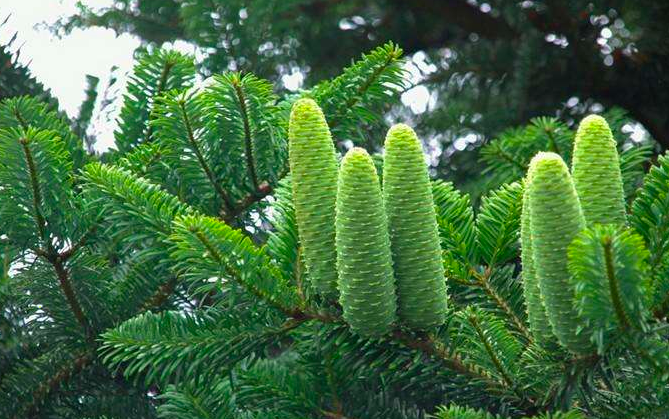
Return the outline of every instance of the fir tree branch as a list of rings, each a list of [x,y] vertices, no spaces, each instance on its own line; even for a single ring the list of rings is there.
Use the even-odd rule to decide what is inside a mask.
[[[81,236],[79,240],[68,249],[64,251],[59,254],[61,260],[66,261],[76,253],[80,249],[87,244],[87,242],[90,238],[96,231],[99,226],[99,223],[103,220],[99,219],[93,223],[87,231]]]
[[[430,335],[426,335],[421,338],[416,338],[396,328],[391,337],[396,341],[411,349],[418,350],[429,356],[436,358],[443,362],[448,368],[462,375],[481,380],[485,382],[494,388],[500,388],[500,383],[482,370],[466,364],[457,354],[449,352]]]
[[[620,329],[622,334],[629,337],[627,340],[634,350],[658,373],[664,374],[664,370],[663,365],[659,364],[648,352],[646,349],[641,346],[635,337],[639,331],[637,325],[632,325],[625,311],[619,289],[618,279],[615,272],[612,250],[612,241],[611,237],[607,237],[603,244],[606,271],[612,303],[619,322]]]
[[[36,166],[32,154],[28,146],[29,140],[23,137],[20,141],[24,154],[29,173],[33,197],[33,208],[35,220],[41,240],[45,243],[46,249],[38,249],[37,253],[45,258],[53,267],[57,275],[61,289],[67,300],[71,310],[79,324],[82,326],[87,336],[91,337],[91,331],[88,323],[74,292],[70,281],[68,272],[64,265],[63,261],[46,235],[46,222],[41,209],[42,199]]]
[[[33,206],[34,216],[39,235],[42,241],[46,241],[46,222],[41,209],[42,197],[35,164],[32,154],[28,146],[29,140],[23,137],[20,141],[24,154],[29,173],[31,184],[33,199]],[[50,242],[46,242],[47,247],[51,246]]]
[[[65,364],[61,369],[48,380],[36,388],[32,394],[31,403],[26,406],[22,409],[18,409],[13,419],[23,419],[30,417],[37,413],[39,408],[50,395],[73,377],[91,364],[94,358],[90,352],[84,352],[70,362]]]
[[[527,170],[527,167],[526,167],[522,164],[515,158],[505,151],[500,147],[495,147],[495,151],[498,156],[512,165],[516,167],[523,173]]]
[[[618,282],[615,272],[612,251],[612,242],[611,237],[607,237],[603,244],[606,269],[606,273],[609,285],[609,290],[611,295],[611,299],[617,317],[623,330],[629,330],[631,326],[623,307],[623,305],[619,291]]]
[[[480,341],[483,343],[487,353],[496,368],[503,378],[504,382],[511,388],[515,389],[515,385],[512,379],[503,367],[501,362],[491,346],[489,341],[485,335],[478,320],[474,315],[468,316],[468,320],[474,329]],[[520,395],[521,399],[524,396]]]
[[[545,131],[549,139],[550,146],[551,150],[557,154],[561,154],[552,129],[546,129]]]
[[[241,214],[254,204],[260,201],[272,193],[274,189],[268,182],[262,182],[255,191],[247,195],[237,203],[229,213],[220,213],[219,215],[227,224],[231,224],[237,216]]]
[[[472,268],[471,270],[472,274],[478,282],[475,284],[482,288],[489,297],[495,301],[495,302],[513,322],[515,326],[530,343],[533,340],[532,335],[525,324],[516,314],[507,303],[494,289],[491,285],[489,280],[492,273],[491,267],[487,267],[485,273],[482,275]]]
[[[375,69],[374,71],[357,90],[355,95],[352,95],[345,104],[344,109],[345,111],[354,107],[365,93],[388,67],[396,60],[399,59],[401,55],[389,54],[383,64]],[[332,131],[340,122],[340,120],[336,119],[329,122],[329,126]]]
[[[273,306],[288,316],[296,318],[303,318],[302,313],[298,308],[286,307],[279,303],[269,298],[258,289],[247,283],[241,280],[237,272],[230,268],[228,264],[223,262],[224,260],[222,256],[204,234],[200,230],[194,229],[191,232],[195,235],[215,260],[224,267],[226,274],[235,280],[238,284],[261,300],[266,302]]]
[[[239,78],[233,78],[232,85],[235,91],[239,105],[244,128],[244,135],[245,155],[250,178],[251,178],[254,189],[258,191],[259,187],[253,153],[253,147],[250,129],[250,126],[245,96],[244,95]]]
[[[60,256],[52,253],[47,256],[47,260],[51,263],[57,275],[61,289],[67,300],[71,310],[78,322],[85,332],[89,339],[93,339],[92,331],[75,293],[70,280],[69,272]]]
[[[207,177],[224,204],[224,210],[226,214],[231,213],[234,209],[234,205],[233,203],[227,194],[222,188],[219,182],[217,182],[211,169],[205,160],[200,148],[195,139],[190,119],[187,114],[185,107],[185,103],[183,99],[178,100],[179,108],[182,114],[181,116],[186,127],[188,140],[197,158],[200,165],[204,171]]]
[[[170,279],[160,286],[156,292],[145,302],[143,306],[143,310],[147,310],[161,306],[174,291],[178,282],[176,277],[171,277]]]
[[[159,96],[164,91],[170,71],[174,67],[176,63],[172,61],[168,60],[165,64],[162,70],[158,85],[155,93],[154,98]],[[153,134],[153,125],[149,124],[146,135],[145,139],[146,143],[151,142]]]
[[[19,108],[14,108],[14,115],[19,123],[23,129],[23,130],[27,130],[29,127],[29,125],[20,113],[18,109]]]

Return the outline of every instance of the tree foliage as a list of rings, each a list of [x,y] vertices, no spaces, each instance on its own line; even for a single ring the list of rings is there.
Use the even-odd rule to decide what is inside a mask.
[[[387,39],[402,45],[413,62],[411,84],[431,97],[424,112],[413,114],[398,108],[403,118],[412,118],[420,136],[429,140],[441,155],[434,159],[440,174],[461,185],[478,175],[478,155],[482,147],[510,127],[526,124],[528,120],[545,115],[557,116],[571,126],[586,114],[604,109],[620,108],[641,124],[665,149],[669,144],[669,120],[665,111],[669,100],[666,90],[669,56],[665,43],[669,18],[669,4],[661,1],[616,0],[524,1],[496,0],[401,1],[373,0],[314,1],[259,0],[251,3],[240,0],[115,0],[110,7],[97,8],[82,5],[77,13],[55,26],[61,34],[78,27],[100,26],[136,35],[147,45],[159,46],[166,42],[188,41],[203,54],[202,71],[205,75],[230,70],[254,71],[257,75],[279,81],[284,76],[304,75],[306,86],[333,75],[355,55],[365,52]],[[370,136],[370,141],[380,146],[382,136]]]
[[[404,83],[398,47],[388,44],[365,55],[338,76],[297,94],[278,95],[270,82],[244,72],[225,72],[196,87],[193,57],[160,49],[139,58],[119,121],[118,148],[98,157],[86,154],[76,130],[35,98],[4,99],[0,105],[0,249],[3,263],[0,287],[0,416],[12,418],[157,418],[427,418],[550,418],[665,417],[669,400],[666,318],[669,307],[666,282],[667,158],[663,155],[645,177],[643,188],[628,187],[630,227],[595,225],[577,233],[559,267],[572,294],[577,319],[568,318],[570,330],[585,330],[594,350],[578,355],[536,339],[528,322],[522,284],[519,244],[525,182],[508,182],[525,175],[523,169],[489,158],[500,165],[489,177],[499,184],[473,205],[468,194],[441,180],[430,183],[434,207],[449,298],[443,324],[420,331],[389,323],[372,339],[356,334],[335,299],[313,291],[304,260],[287,161],[289,109],[300,98],[309,97],[321,105],[338,149],[365,144],[371,134],[358,128],[386,124],[380,113]],[[356,150],[364,158],[364,175],[373,180],[346,205],[361,208],[364,200],[375,201],[374,214],[346,213],[352,223],[372,214],[382,225],[382,198],[371,158]],[[502,137],[489,145],[518,154],[514,161],[524,165],[523,155],[552,149],[546,135],[528,137],[525,143]],[[622,151],[622,178],[640,183],[648,152]],[[521,131],[550,126],[563,133],[554,139],[567,161],[572,147],[570,130],[547,118]]]

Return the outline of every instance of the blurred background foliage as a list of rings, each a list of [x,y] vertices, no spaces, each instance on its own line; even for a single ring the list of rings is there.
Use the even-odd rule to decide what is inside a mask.
[[[536,116],[552,116],[569,130],[585,113],[611,111],[626,118],[615,134],[622,147],[655,139],[657,150],[669,147],[669,70],[669,51],[664,40],[669,32],[669,2],[638,0],[523,0],[368,0],[116,0],[110,8],[97,8],[80,3],[78,14],[61,18],[52,29],[61,36],[77,28],[100,26],[135,35],[142,40],[142,50],[180,41],[196,46],[200,74],[204,77],[229,70],[253,72],[256,76],[274,81],[278,89],[310,88],[321,80],[332,77],[360,55],[389,40],[404,48],[409,76],[402,105],[387,108],[388,121],[402,120],[415,126],[431,152],[434,175],[451,180],[475,196],[492,184],[490,180],[472,182],[490,165],[491,148],[485,148],[493,139],[517,136],[516,144],[529,132],[523,127],[537,126]],[[24,82],[3,79],[12,73],[3,70],[0,80],[0,96],[16,96],[23,87],[25,93],[35,94],[35,82],[25,75]],[[383,134],[369,133],[372,142],[364,145],[380,148]],[[14,66],[18,74],[25,74],[25,69]],[[11,68],[12,58],[3,58]]]

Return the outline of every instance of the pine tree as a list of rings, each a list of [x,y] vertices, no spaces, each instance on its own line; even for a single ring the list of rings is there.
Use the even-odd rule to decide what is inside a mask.
[[[200,87],[194,87],[194,57],[158,50],[139,58],[119,121],[119,148],[97,157],[85,153],[82,141],[63,117],[35,99],[17,98],[0,102],[0,253],[3,261],[0,288],[0,416],[11,418],[423,418],[566,418],[667,417],[669,354],[667,346],[668,281],[669,157],[660,155],[638,188],[650,151],[639,147],[619,154],[630,225],[586,225],[566,165],[558,156],[540,158],[529,178],[525,168],[536,152],[556,149],[570,163],[573,132],[553,119],[536,120],[516,136],[500,138],[486,146],[486,161],[499,169],[485,176],[493,190],[476,199],[441,180],[431,182],[431,202],[425,202],[426,178],[416,137],[402,127],[411,148],[387,152],[388,165],[354,148],[337,173],[341,192],[335,202],[335,226],[340,264],[348,264],[338,286],[352,301],[312,292],[313,275],[307,263],[290,165],[290,114],[295,102],[319,107],[337,148],[383,136],[385,121],[378,111],[396,99],[403,82],[398,47],[386,44],[362,58],[338,75],[296,95],[278,95],[270,82],[245,73],[231,72],[215,75]],[[384,220],[401,212],[385,206],[376,170],[383,169],[392,186],[395,151],[404,153],[425,189],[405,191],[426,218],[434,210],[449,301],[443,324],[419,330],[396,321],[392,288],[392,236]],[[546,313],[577,355],[556,345],[543,345],[526,313],[534,302],[524,298],[520,259],[526,259],[529,242],[540,292],[564,292],[563,301],[546,300]],[[349,280],[370,278],[372,270],[383,273],[383,295],[369,292],[370,282],[358,282],[353,293],[341,289]],[[373,324],[351,308],[380,313],[383,321]],[[530,242],[522,203],[526,186],[529,199]],[[412,220],[425,235],[433,220]],[[544,288],[549,273],[560,281]],[[434,294],[443,293],[443,284],[434,284]],[[553,255],[550,239],[560,240]]]
[[[101,26],[137,36],[150,46],[185,40],[200,47],[206,75],[233,68],[280,80],[282,76],[302,73],[307,85],[331,76],[353,56],[368,50],[383,40],[393,40],[404,46],[414,63],[412,83],[420,90],[429,92],[430,105],[417,114],[397,106],[394,111],[414,121],[420,137],[437,144],[448,158],[434,159],[439,176],[454,181],[458,187],[472,191],[480,180],[478,157],[487,144],[511,126],[523,125],[538,115],[556,115],[570,124],[599,109],[621,108],[642,124],[665,149],[669,146],[669,118],[664,110],[668,107],[669,51],[665,48],[666,28],[669,21],[669,4],[664,1],[635,1],[579,0],[560,1],[452,0],[441,2],[420,0],[409,2],[376,0],[303,3],[280,0],[163,0],[117,0],[106,8],[80,5],[77,13],[56,26],[65,32],[78,27]],[[369,138],[371,144],[355,143],[368,148],[380,147],[383,137]]]

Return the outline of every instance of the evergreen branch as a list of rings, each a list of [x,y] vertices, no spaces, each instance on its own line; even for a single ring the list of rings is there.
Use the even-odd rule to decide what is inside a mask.
[[[221,275],[221,270],[236,283],[253,295],[289,316],[300,317],[306,314],[299,311],[298,299],[294,289],[287,281],[283,280],[270,262],[264,248],[259,249],[246,237],[241,232],[214,218],[199,216],[187,216],[176,219],[170,240],[174,243],[172,257],[177,260],[177,267],[183,267],[186,276],[199,281],[204,277],[217,277]]]
[[[142,55],[133,69],[133,74],[128,82],[122,108],[118,120],[118,128],[114,133],[117,148],[122,154],[139,145],[154,142],[154,128],[153,121],[155,116],[153,112],[155,106],[164,93],[176,89],[181,89],[191,86],[195,76],[195,66],[192,57],[174,51],[160,50]]]
[[[266,346],[274,343],[287,333],[302,325],[305,320],[289,319],[277,325],[259,324],[258,318],[248,317],[248,313],[237,313],[213,310],[202,313],[185,315],[175,311],[168,311],[156,314],[147,312],[125,322],[101,335],[105,342],[100,348],[104,363],[111,367],[124,365],[123,372],[126,377],[144,375],[146,383],[162,384],[169,382],[199,383],[206,374],[220,374],[222,369],[231,370],[236,364],[254,353],[264,350]]]
[[[297,306],[292,307],[284,305],[275,299],[270,297],[259,288],[252,284],[242,280],[239,271],[232,269],[214,245],[201,230],[193,228],[191,231],[207,250],[214,260],[224,267],[226,273],[245,289],[259,299],[266,302],[294,320],[299,321],[318,320],[325,323],[332,323],[341,322],[341,319],[317,312],[306,311],[301,309]]]
[[[229,212],[223,212],[218,215],[228,224],[232,224],[235,218],[242,214],[253,205],[270,195],[274,189],[268,182],[262,182],[255,191],[247,195],[233,206],[233,210]]]
[[[484,345],[486,351],[489,357],[507,385],[509,387],[517,391],[514,382],[505,369],[504,369],[500,360],[497,356],[483,330],[482,330],[477,318],[472,312],[466,317],[474,329],[479,339]],[[518,394],[522,400],[523,394]]]
[[[67,270],[63,264],[63,261],[53,247],[46,234],[46,221],[41,209],[42,199],[39,181],[36,167],[31,150],[28,146],[29,141],[25,136],[19,140],[22,148],[28,169],[33,197],[33,208],[35,220],[41,240],[45,242],[46,250],[40,250],[38,253],[42,254],[52,265],[57,275],[62,290],[75,317],[86,333],[90,336],[90,328],[82,309],[77,299],[71,284]]]
[[[501,388],[500,383],[484,371],[465,363],[458,355],[447,350],[430,335],[425,335],[421,338],[417,338],[396,328],[393,332],[392,339],[407,347],[422,352],[443,362],[446,367],[462,375],[470,377],[484,382],[493,388]]]
[[[555,153],[561,155],[560,150],[557,143],[555,138],[554,131],[548,127],[545,130],[545,131],[549,140],[550,149]]]
[[[217,262],[223,266],[227,274],[248,291],[259,299],[268,302],[288,316],[293,317],[296,313],[294,308],[286,307],[275,301],[271,300],[256,287],[241,280],[239,274],[228,266],[224,261],[221,255],[208,239],[200,230],[192,229],[191,231],[205,247],[209,253]]]
[[[161,285],[155,293],[145,302],[143,306],[143,310],[149,310],[153,308],[157,308],[161,306],[174,291],[178,282],[177,277],[171,277],[168,281]]]
[[[344,415],[342,412],[336,411],[330,411],[322,410],[320,413],[327,418],[334,419],[355,419],[355,418],[348,416]]]
[[[23,150],[30,177],[33,199],[33,208],[35,221],[41,240],[46,240],[46,224],[45,219],[42,213],[41,206],[42,199],[35,163],[32,154],[28,146],[29,140],[24,137],[19,140]],[[51,243],[47,241],[47,247],[51,247]]]
[[[171,70],[176,64],[176,62],[171,60],[166,60],[163,67],[158,83],[156,90],[154,93],[154,98],[158,97],[164,92],[167,81]],[[152,141],[153,131],[153,126],[149,123],[145,138],[145,142],[149,143]],[[149,121],[151,117],[151,114],[149,114]]]
[[[604,256],[609,287],[611,298],[619,325],[621,331],[623,335],[627,335],[629,343],[640,356],[660,374],[664,374],[664,369],[662,363],[657,361],[635,338],[636,332],[639,332],[638,326],[631,323],[627,314],[624,308],[624,304],[621,298],[619,287],[619,280],[615,271],[612,248],[613,245],[611,236],[606,236],[603,244]]]
[[[24,131],[28,129],[29,128],[29,124],[27,122],[23,117],[20,112],[18,107],[14,107],[13,110],[14,115],[21,127]]]
[[[476,279],[476,285],[482,288],[485,292],[497,305],[513,322],[515,326],[524,336],[530,343],[533,339],[533,338],[525,323],[520,319],[505,300],[491,285],[489,280],[493,270],[488,266],[483,275],[482,275],[472,268],[471,269],[472,276]]]
[[[23,419],[27,417],[31,417],[38,412],[38,410],[47,398],[73,377],[92,364],[94,357],[90,352],[84,352],[65,364],[44,382],[39,385],[32,393],[31,402],[19,409],[15,413],[14,419]]]
[[[243,122],[245,154],[248,172],[255,190],[259,189],[258,179],[255,167],[253,152],[253,146],[251,136],[248,112],[247,113],[246,99],[243,91],[241,87],[239,78],[233,78],[232,85],[235,91],[240,108],[241,117]]]
[[[89,338],[92,339],[92,331],[75,293],[70,280],[69,272],[60,256],[54,253],[48,255],[47,259],[52,265],[58,277],[59,283],[73,314]]]
[[[3,101],[0,105],[0,125],[5,129],[15,128],[24,135],[28,135],[29,131],[35,132],[52,137],[56,136],[60,137],[60,141],[69,154],[68,159],[74,168],[78,168],[82,166],[86,159],[85,153],[81,139],[71,129],[70,122],[65,114],[57,112],[57,104],[41,102],[39,98],[20,96]],[[50,131],[51,135],[44,132]]]
[[[517,158],[515,158],[502,148],[501,146],[497,145],[495,146],[491,145],[485,149],[490,150],[492,149],[492,152],[487,154],[495,154],[503,160],[514,166],[523,174],[528,168],[520,162]]]
[[[201,166],[210,182],[215,190],[224,203],[225,213],[231,213],[234,209],[234,205],[230,198],[217,181],[211,169],[204,158],[199,146],[195,139],[191,123],[186,111],[184,99],[180,98],[178,103],[187,132],[187,138]]]
[[[612,238],[608,235],[604,241],[603,246],[606,270],[606,274],[608,281],[609,289],[615,312],[621,327],[624,330],[628,330],[631,326],[623,306],[618,286],[618,279],[616,278],[612,252]]]
[[[81,236],[77,242],[73,244],[70,248],[64,251],[59,253],[59,256],[62,261],[67,261],[71,257],[77,253],[79,249],[86,245],[91,236],[96,232],[99,227],[99,223],[102,221],[102,217],[92,224],[86,232]]]
[[[361,99],[361,98],[385,70],[393,63],[401,57],[401,51],[398,53],[388,54],[384,62],[373,71],[371,75],[367,78],[363,84],[359,86],[354,95],[350,97],[348,101],[344,104],[344,109],[352,109]],[[330,121],[330,129],[334,129],[341,121],[339,120]]]

